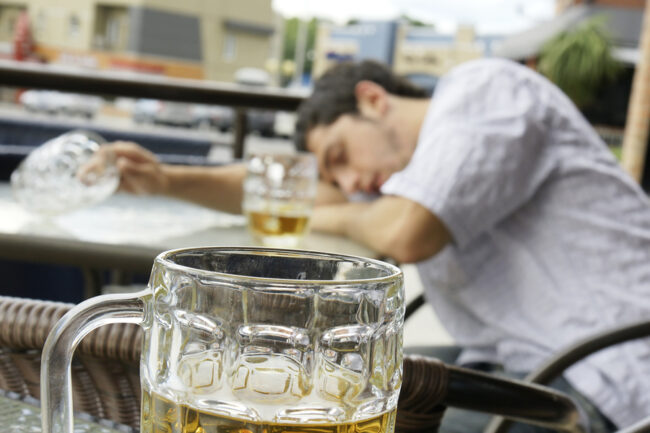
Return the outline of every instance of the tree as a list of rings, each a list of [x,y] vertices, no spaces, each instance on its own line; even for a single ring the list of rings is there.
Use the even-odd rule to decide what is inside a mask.
[[[292,60],[295,58],[295,54],[300,20],[299,18],[291,18],[286,20],[285,19],[284,31],[283,52],[283,56],[282,60]],[[314,48],[318,22],[317,18],[312,18],[308,24],[306,51],[304,70],[304,73],[311,73],[313,62],[313,55],[309,54],[313,52]]]
[[[416,27],[422,27],[435,28],[434,24],[425,22],[411,17],[405,14],[402,14],[399,19],[404,22],[405,22],[411,26]]]
[[[600,17],[594,17],[572,30],[563,32],[546,43],[542,48],[539,58],[538,71],[545,75],[566,93],[580,109],[589,105],[595,98],[600,87],[605,84],[614,80],[622,68],[620,63],[613,58],[611,52],[612,45],[611,38],[604,28],[604,19]]]

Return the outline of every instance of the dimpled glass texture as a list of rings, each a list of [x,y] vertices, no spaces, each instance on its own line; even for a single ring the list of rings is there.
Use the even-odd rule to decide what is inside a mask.
[[[145,400],[151,396],[199,411],[234,420],[283,424],[336,424],[368,419],[395,410],[402,378],[403,279],[398,268],[378,261],[342,256],[285,250],[231,250],[202,248],[176,251],[156,260],[150,282],[153,297],[149,300],[145,321],[145,337],[141,366],[141,378]],[[156,415],[143,413],[143,431],[155,431]],[[143,409],[146,413],[151,404],[144,401]]]
[[[28,155],[11,175],[11,184],[14,197],[26,210],[36,214],[52,216],[67,212],[102,201],[112,194],[117,189],[119,182],[119,173],[114,162],[106,158],[94,158],[100,145],[104,140],[95,133],[84,131],[72,131],[47,141]],[[94,162],[92,169],[86,170],[82,177],[82,168],[89,167],[89,162]]]

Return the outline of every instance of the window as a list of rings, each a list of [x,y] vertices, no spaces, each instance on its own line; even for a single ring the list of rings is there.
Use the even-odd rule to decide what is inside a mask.
[[[14,36],[15,27],[19,17],[22,13],[26,11],[25,7],[19,6],[0,5],[0,41],[11,41]]]
[[[230,62],[235,60],[236,56],[236,36],[231,33],[227,33],[224,40],[224,44],[222,57],[224,61]]]
[[[105,42],[106,46],[111,48],[117,46],[120,40],[121,27],[119,18],[114,16],[109,16],[106,22],[105,37]]]
[[[42,37],[46,34],[47,18],[46,12],[44,10],[40,10],[37,15],[36,20],[36,24],[34,29],[37,37],[41,38]]]
[[[97,6],[94,34],[94,43],[96,48],[104,50],[118,51],[122,51],[126,50],[128,42],[129,22],[129,16],[127,7]]]
[[[72,39],[77,38],[80,36],[81,23],[79,17],[74,14],[69,17],[68,24],[68,37]]]

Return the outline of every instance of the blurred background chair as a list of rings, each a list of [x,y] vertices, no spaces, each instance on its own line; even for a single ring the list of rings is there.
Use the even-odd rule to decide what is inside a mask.
[[[404,377],[398,408],[396,430],[400,432],[436,432],[447,406],[480,411],[561,431],[582,431],[578,411],[571,399],[559,392],[543,386],[503,378],[445,364],[435,359],[408,355],[404,360]],[[78,347],[72,369],[74,410],[137,428],[139,424],[140,398],[139,363],[142,335],[141,329],[134,324],[102,326],[84,338]],[[20,298],[0,297],[0,389],[17,393],[23,396],[40,397],[40,353],[50,329],[74,305]],[[648,335],[649,322],[597,336],[598,343],[583,342],[556,358],[536,373],[536,379],[548,381],[580,357],[611,344]],[[650,420],[625,431],[626,433],[650,431]],[[488,427],[494,431],[507,428],[502,420]]]

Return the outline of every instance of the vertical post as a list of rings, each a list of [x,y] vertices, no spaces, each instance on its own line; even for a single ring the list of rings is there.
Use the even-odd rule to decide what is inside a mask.
[[[83,294],[84,300],[93,297],[97,296],[102,294],[103,282],[102,271],[98,269],[94,269],[89,267],[81,267],[84,283],[84,287]]]
[[[246,110],[240,106],[235,109],[234,142],[233,146],[233,155],[235,159],[242,159],[244,152],[244,143],[246,134],[247,126],[247,121]]]
[[[304,70],[305,53],[307,44],[308,28],[308,18],[299,18],[299,23],[297,31],[298,32],[295,50],[295,64],[294,77],[293,79],[295,84],[301,84]]]
[[[639,44],[640,58],[635,70],[631,94],[628,106],[628,110],[622,150],[622,165],[637,181],[641,180],[643,173],[647,147],[648,133],[650,122],[650,9],[646,3]]]
[[[285,20],[283,16],[276,12],[275,17],[275,33],[272,42],[272,56],[277,62],[277,68],[273,75],[275,75],[274,80],[276,86],[282,86],[282,75],[283,77],[282,68],[285,33]]]

